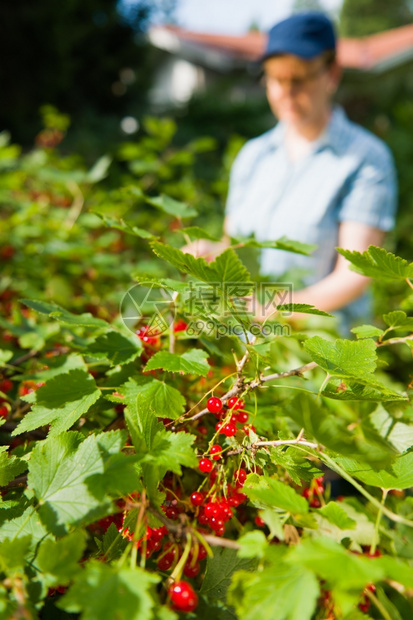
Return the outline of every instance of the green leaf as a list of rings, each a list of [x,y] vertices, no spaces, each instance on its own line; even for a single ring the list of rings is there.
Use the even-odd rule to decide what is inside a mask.
[[[108,328],[109,324],[105,321],[94,317],[89,313],[77,315],[70,312],[58,305],[53,303],[49,303],[37,300],[22,299],[21,302],[28,307],[40,313],[56,319],[61,322],[70,325],[78,327]]]
[[[114,331],[110,331],[100,336],[88,346],[87,353],[96,358],[108,360],[113,366],[125,364],[135,359],[141,352],[143,348],[140,340],[135,337],[128,338],[120,333]]]
[[[111,523],[104,535],[102,541],[100,545],[100,551],[105,557],[106,562],[110,562],[119,558],[128,545],[128,540],[122,537],[114,523]]]
[[[335,525],[341,529],[353,529],[356,525],[356,521],[348,516],[345,510],[338,504],[336,502],[330,501],[327,505],[323,506],[318,512],[331,523]]]
[[[151,590],[154,584],[159,582],[158,576],[138,568],[133,569],[121,568],[97,562],[91,561],[86,568],[76,579],[74,584],[58,603],[58,607],[70,613],[81,613],[82,620],[130,620],[150,620],[153,616],[154,606],[159,604]]]
[[[280,562],[251,575],[242,571],[235,574],[229,592],[228,600],[235,608],[239,620],[302,620],[309,620],[313,617],[319,592],[318,582],[311,570],[296,566],[289,566]]]
[[[12,434],[17,435],[38,428],[47,424],[51,424],[50,436],[54,436],[68,429],[83,415],[87,412],[100,396],[100,392],[97,388],[93,378],[88,372],[80,369],[74,369],[67,374],[55,376],[44,386],[35,392],[35,398],[33,408],[26,415]]]
[[[246,268],[233,250],[229,249],[225,251],[217,257],[215,261],[209,263],[203,258],[196,258],[177,249],[158,242],[152,242],[151,246],[155,254],[176,267],[181,271],[191,275],[206,283],[210,283],[222,288],[225,283],[232,284],[242,283],[244,286],[242,292],[242,296],[247,295],[252,286],[250,275]],[[235,296],[240,296],[239,293]]]
[[[87,479],[94,474],[102,474],[104,470],[104,464],[96,436],[92,435],[78,445],[79,437],[77,433],[68,432],[37,443],[32,452],[29,466],[28,487],[32,489],[40,505],[39,512],[41,519],[50,531],[58,535],[65,533],[68,525],[74,525],[79,523],[88,524],[105,514],[111,507],[111,503],[101,496],[97,498],[91,491],[87,483]]]
[[[44,539],[49,534],[40,521],[38,515],[33,507],[30,505],[22,511],[14,507],[2,514],[2,523],[0,527],[0,539],[8,538],[12,539],[29,536],[31,541],[31,549],[34,550],[38,542]]]
[[[357,510],[349,503],[343,501],[339,506],[348,518],[347,524],[353,523],[348,529],[341,528],[345,525],[344,517],[330,511],[329,514],[330,519],[319,510],[312,513],[318,525],[317,533],[327,537],[337,542],[341,542],[345,539],[352,541],[357,545],[366,546],[370,546],[374,538],[374,523],[370,520],[366,514]],[[336,523],[332,522],[335,519]]]
[[[294,312],[303,313],[321,316],[330,317],[334,316],[324,311],[320,310],[309,304],[299,303],[288,303],[286,304],[281,304],[277,306],[277,311],[282,312],[289,312],[287,313]]]
[[[9,482],[13,480],[20,474],[26,471],[28,466],[27,462],[13,455],[9,456],[7,452],[7,446],[2,446],[0,449],[0,486],[6,486]]]
[[[112,158],[108,155],[104,155],[98,159],[92,167],[88,172],[85,178],[85,182],[93,184],[98,182],[104,179],[108,174],[108,170],[112,162]]]
[[[338,248],[337,251],[353,264],[354,270],[367,276],[374,277],[386,281],[403,280],[413,277],[413,263],[409,263],[405,260],[381,248],[374,246],[369,246],[368,250],[362,253]]]
[[[130,226],[129,224],[125,223],[123,219],[119,219],[107,216],[103,214],[98,212],[94,212],[97,216],[103,220],[104,225],[110,228],[114,228],[122,231],[126,233],[145,239],[157,239],[158,237],[152,234],[145,229],[140,228],[136,226]]]
[[[353,554],[338,543],[326,537],[318,537],[320,538],[305,539],[288,554],[288,562],[297,566],[306,568],[312,571],[320,578],[332,585],[336,584],[345,589],[363,589],[367,583],[373,583],[383,578],[384,574],[383,569],[369,558]]]
[[[329,398],[346,401],[347,400],[353,400],[383,402],[407,401],[407,397],[394,391],[378,381],[372,376],[367,375],[364,378],[361,374],[357,379],[348,377],[343,378],[332,377],[324,387],[321,393],[325,396]]]
[[[206,376],[210,368],[208,362],[207,363],[208,356],[206,352],[200,349],[192,349],[182,354],[176,354],[165,351],[160,351],[150,358],[145,368],[145,371],[157,369],[162,369],[167,371]]]
[[[259,477],[255,475],[249,475],[243,487],[243,491],[249,498],[253,504],[260,508],[270,508],[274,507],[282,509],[293,514],[304,514],[308,512],[308,502],[301,496],[290,486],[272,478],[265,477]]]
[[[188,227],[179,229],[178,228],[175,232],[188,236],[191,240],[206,239],[216,242],[220,241],[220,239],[212,235],[205,230],[197,226]]]
[[[156,434],[150,453],[145,454],[143,460],[147,463],[153,463],[159,466],[165,467],[165,469],[181,475],[182,471],[181,466],[196,468],[198,464],[198,460],[193,450],[192,445],[196,438],[194,435],[185,432],[173,433],[165,430],[161,430]]]
[[[140,401],[142,407],[145,400],[151,405],[151,409],[157,417],[176,419],[184,412],[185,404],[185,398],[178,390],[162,381],[143,377],[132,379],[120,387],[119,392],[126,397],[122,401],[129,406],[135,406],[136,398],[140,395],[144,400]]]
[[[41,543],[36,559],[36,564],[40,571],[48,574],[47,585],[50,586],[63,585],[69,582],[81,569],[78,563],[81,559],[86,545],[86,534],[81,530],[72,533],[62,539],[54,541],[50,539],[47,539]]]
[[[351,329],[351,332],[355,334],[359,338],[370,338],[378,336],[379,337],[385,332],[373,325],[361,325],[363,326],[358,326]]]
[[[317,247],[317,245],[304,243],[288,239],[287,237],[283,236],[277,240],[260,242],[254,239],[232,238],[230,242],[234,245],[241,245],[249,247],[277,249],[305,255],[310,255]]]
[[[264,533],[258,530],[254,530],[246,533],[238,539],[238,542],[241,547],[238,553],[238,557],[243,558],[255,558],[253,557],[264,558],[266,548],[268,544]]]
[[[22,572],[26,564],[30,550],[31,544],[31,536],[27,535],[12,540],[6,539],[2,540],[0,547],[0,571],[5,573],[8,575],[16,571]]]
[[[413,331],[413,317],[407,317],[406,313],[402,311],[398,310],[383,315],[383,320],[390,328],[400,330],[409,331]]]
[[[0,350],[0,367],[2,367],[6,365],[9,360],[13,357],[13,352],[8,350]]]
[[[333,342],[328,341],[318,336],[315,336],[306,340],[303,346],[313,360],[330,375],[358,377],[373,373],[376,368],[377,356],[375,343],[371,340],[351,341],[343,339],[338,339]]]
[[[111,455],[105,462],[103,474],[94,474],[88,478],[87,485],[99,496],[103,496],[106,492],[115,497],[125,496],[137,490],[140,485],[140,478],[136,469],[135,464],[137,460],[136,456],[119,453]]]
[[[230,586],[232,577],[235,572],[239,570],[254,570],[257,563],[255,559],[248,559],[240,558],[235,550],[226,548],[215,547],[213,558],[208,557],[205,576],[199,593],[212,601],[220,600],[225,601],[228,588]]]
[[[366,464],[358,462],[355,460],[344,458],[337,458],[338,463],[350,474],[368,485],[375,486],[385,489],[406,489],[413,486],[413,450],[397,457],[391,467],[379,470],[374,470]]]
[[[157,208],[168,214],[181,218],[193,217],[193,216],[197,215],[197,211],[194,208],[190,207],[184,203],[176,200],[166,195],[162,194],[157,197],[145,197],[145,201]]]

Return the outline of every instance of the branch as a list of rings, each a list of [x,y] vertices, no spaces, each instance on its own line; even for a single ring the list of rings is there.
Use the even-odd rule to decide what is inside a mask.
[[[317,450],[321,447],[318,444],[297,438],[293,440],[285,440],[265,441],[253,443],[251,447],[254,448],[258,446],[274,446],[274,447],[286,445],[300,445],[312,448]]]
[[[237,382],[225,395],[221,397],[221,401],[225,404],[226,401],[233,396],[237,396],[241,393],[247,393],[255,388],[260,387],[266,382],[291,376],[302,376],[304,372],[314,369],[318,366],[316,362],[312,362],[292,370],[265,376],[261,376],[257,379],[247,382],[244,381],[241,376],[239,376]],[[193,416],[183,421],[185,422],[194,421],[209,413],[208,409],[205,408]],[[247,352],[238,365],[237,373],[241,373],[242,370],[248,358]]]
[[[393,338],[386,340],[382,342],[377,342],[376,345],[377,347],[384,346],[401,343],[405,343],[406,341],[413,340],[413,334],[408,336],[399,338]]]

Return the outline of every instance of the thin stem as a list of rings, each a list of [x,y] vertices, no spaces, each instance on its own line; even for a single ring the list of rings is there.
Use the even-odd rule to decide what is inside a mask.
[[[384,620],[393,620],[392,616],[389,613],[375,594],[368,589],[367,588],[364,592],[364,593],[367,597],[376,607],[381,614]]]
[[[270,441],[256,442],[250,447],[255,448],[258,446],[272,446],[276,447],[286,445],[299,445],[309,447],[317,450],[321,447],[316,443],[310,442],[298,438],[293,440],[280,440]]]
[[[394,513],[386,507],[374,497],[360,484],[349,474],[343,469],[332,459],[324,453],[319,453],[319,458],[325,462],[330,468],[351,484],[367,499],[379,510],[390,519],[395,522],[404,524],[413,527],[413,521],[412,521]]]
[[[409,286],[409,287],[413,289],[413,284],[409,278],[406,278],[406,281]]]
[[[175,567],[170,577],[170,581],[178,580],[180,579],[190,552],[191,548],[191,536],[189,532],[187,532],[186,537],[186,544],[182,555],[179,561]]]
[[[379,531],[380,523],[383,513],[383,509],[388,493],[388,489],[382,489],[382,498],[381,502],[382,508],[378,510],[375,526],[373,540],[372,544],[370,548],[370,555],[374,555],[377,546],[379,541]]]

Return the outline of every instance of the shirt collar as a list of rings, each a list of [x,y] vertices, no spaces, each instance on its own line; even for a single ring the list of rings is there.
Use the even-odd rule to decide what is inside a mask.
[[[329,147],[337,153],[341,150],[344,144],[348,130],[349,121],[342,107],[337,105],[333,108],[330,120],[328,125],[322,136],[315,141],[314,147],[314,151],[318,151],[325,147]],[[286,128],[285,123],[279,122],[269,133],[269,147],[276,148],[283,144]]]

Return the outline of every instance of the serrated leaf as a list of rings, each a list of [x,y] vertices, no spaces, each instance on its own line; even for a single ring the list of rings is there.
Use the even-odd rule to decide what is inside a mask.
[[[341,529],[353,529],[356,525],[356,521],[350,518],[342,507],[338,504],[336,502],[330,501],[327,505],[323,506],[318,512],[331,523],[335,525]]]
[[[125,364],[135,359],[142,351],[142,342],[137,338],[129,338],[115,331],[109,331],[99,337],[87,347],[87,353],[96,358],[108,360],[113,366]]]
[[[413,486],[413,451],[397,456],[391,467],[379,470],[374,470],[366,464],[360,463],[355,460],[346,458],[341,458],[337,459],[338,463],[350,474],[368,485],[375,486],[385,489],[406,489]]]
[[[34,550],[39,541],[44,539],[49,534],[41,522],[33,506],[29,505],[26,509],[20,511],[19,507],[14,507],[1,513],[2,523],[0,527],[0,540],[7,538],[12,539],[29,536],[31,541],[31,549]]]
[[[182,471],[181,466],[196,468],[198,464],[198,460],[192,447],[192,445],[196,438],[194,435],[185,432],[175,433],[164,430],[160,430],[155,437],[150,452],[144,455],[143,461],[147,463],[152,463],[165,468],[165,469],[181,475]]]
[[[2,540],[0,547],[0,571],[6,573],[7,576],[17,570],[22,572],[26,564],[30,550],[31,544],[31,536],[27,535],[12,540],[5,538],[7,539]]]
[[[0,448],[0,486],[6,486],[9,482],[13,480],[20,474],[26,471],[28,466],[27,462],[13,455],[9,456],[7,452],[6,453],[7,447],[5,446]]]
[[[157,603],[150,589],[159,581],[159,577],[140,568],[128,569],[93,561],[88,563],[87,567],[76,579],[74,584],[58,603],[58,607],[70,613],[81,613],[82,620],[139,620],[150,619],[154,608]]]
[[[244,485],[243,490],[253,504],[260,508],[272,508],[274,507],[282,509],[293,514],[306,514],[308,511],[308,504],[306,500],[296,492],[293,488],[286,484],[272,478],[249,475]]]
[[[140,395],[151,404],[151,408],[156,416],[164,418],[177,419],[184,411],[185,403],[185,399],[181,393],[175,388],[162,381],[142,377],[138,379],[136,378],[132,379],[120,387],[119,392],[125,396],[124,400],[125,404],[134,406],[137,396]]]
[[[105,560],[108,562],[118,559],[126,548],[128,544],[128,540],[122,537],[114,523],[111,523],[109,527],[105,533],[102,540],[101,549],[101,553],[105,556]],[[136,522],[136,516],[135,518],[135,524]]]
[[[313,360],[330,375],[343,376],[362,377],[367,374],[371,374],[375,371],[377,362],[376,345],[372,340],[351,341],[343,339],[338,339],[333,342],[328,341],[318,336],[315,336],[306,340],[303,346]]]
[[[378,381],[372,376],[364,376],[360,375],[357,379],[348,377],[341,375],[340,378],[332,377],[324,387],[321,393],[325,396],[329,398],[346,401],[351,400],[382,402],[386,402],[407,401],[407,397],[394,391]]]
[[[194,208],[190,207],[184,203],[176,200],[166,195],[162,194],[157,197],[145,197],[145,201],[166,213],[174,216],[182,218],[191,217],[197,215],[197,212]]]
[[[91,488],[93,492],[99,496],[103,496],[107,493],[115,497],[125,496],[136,491],[140,484],[140,478],[136,469],[135,464],[137,460],[136,456],[119,453],[111,455],[105,462],[103,473],[90,476],[87,481],[87,485]]]
[[[129,234],[145,239],[157,239],[158,237],[152,234],[145,229],[140,228],[136,226],[131,226],[123,221],[123,219],[117,219],[113,217],[110,217],[98,212],[94,213],[100,218],[101,218],[105,226],[117,229]]]
[[[362,253],[338,248],[337,251],[348,260],[351,262],[356,271],[365,275],[387,281],[402,280],[413,277],[413,264],[381,248],[374,246],[369,246],[368,250]]]
[[[196,258],[177,249],[158,242],[152,242],[151,246],[155,254],[173,265],[183,272],[189,274],[202,281],[213,284],[221,288],[225,283],[232,284],[242,283],[245,287],[242,292],[245,296],[252,287],[250,275],[245,267],[234,251],[230,249],[226,250],[217,257],[215,261],[209,263],[203,258]]]
[[[78,327],[108,328],[109,324],[105,321],[94,317],[89,313],[78,315],[72,313],[58,305],[53,303],[49,303],[37,300],[22,299],[21,302],[28,307],[40,313],[56,319],[61,322],[70,325]]]
[[[232,549],[215,547],[213,558],[208,557],[205,576],[199,593],[204,596],[209,600],[214,601],[220,600],[225,601],[228,588],[230,586],[232,577],[235,572],[241,570],[254,570],[257,563],[255,559],[247,559],[239,558],[236,551]]]
[[[278,249],[291,252],[305,255],[309,255],[318,248],[316,244],[309,244],[289,239],[284,236],[277,240],[271,241],[258,241],[254,239],[244,239],[238,238],[231,239],[232,244],[237,245],[241,244],[248,247]]]
[[[78,563],[82,557],[86,544],[86,535],[82,530],[78,530],[59,540],[47,539],[41,543],[36,559],[36,565],[42,572],[48,574],[47,585],[50,586],[62,585],[68,583],[81,569]]]
[[[315,315],[328,317],[332,317],[334,316],[324,311],[320,310],[309,304],[299,303],[290,303],[286,304],[281,304],[277,306],[277,311],[282,312],[289,312],[287,313],[295,312]]]
[[[100,396],[100,392],[97,388],[93,378],[88,372],[80,369],[75,369],[64,375],[58,375],[49,380],[47,384],[36,391],[34,403],[32,410],[28,412],[12,434],[16,435],[50,424],[50,436],[54,436],[68,429],[83,415],[87,412]]]
[[[94,474],[102,474],[104,470],[104,464],[95,434],[90,436],[76,447],[79,438],[78,434],[69,432],[37,443],[32,452],[29,466],[28,487],[32,489],[40,505],[39,513],[43,522],[49,530],[57,535],[61,535],[66,532],[67,526],[80,523],[87,524],[104,515],[111,507],[111,503],[102,496],[98,498],[92,493],[86,480]]]
[[[173,372],[179,372],[185,374],[191,374],[205,376],[208,374],[210,368],[207,360],[208,356],[206,352],[200,349],[192,349],[181,354],[176,354],[165,351],[159,351],[152,356],[146,365],[145,371],[160,369]]]
[[[370,338],[378,336],[378,337],[382,335],[384,331],[372,325],[361,325],[351,329],[351,332],[355,334],[359,338]]]

